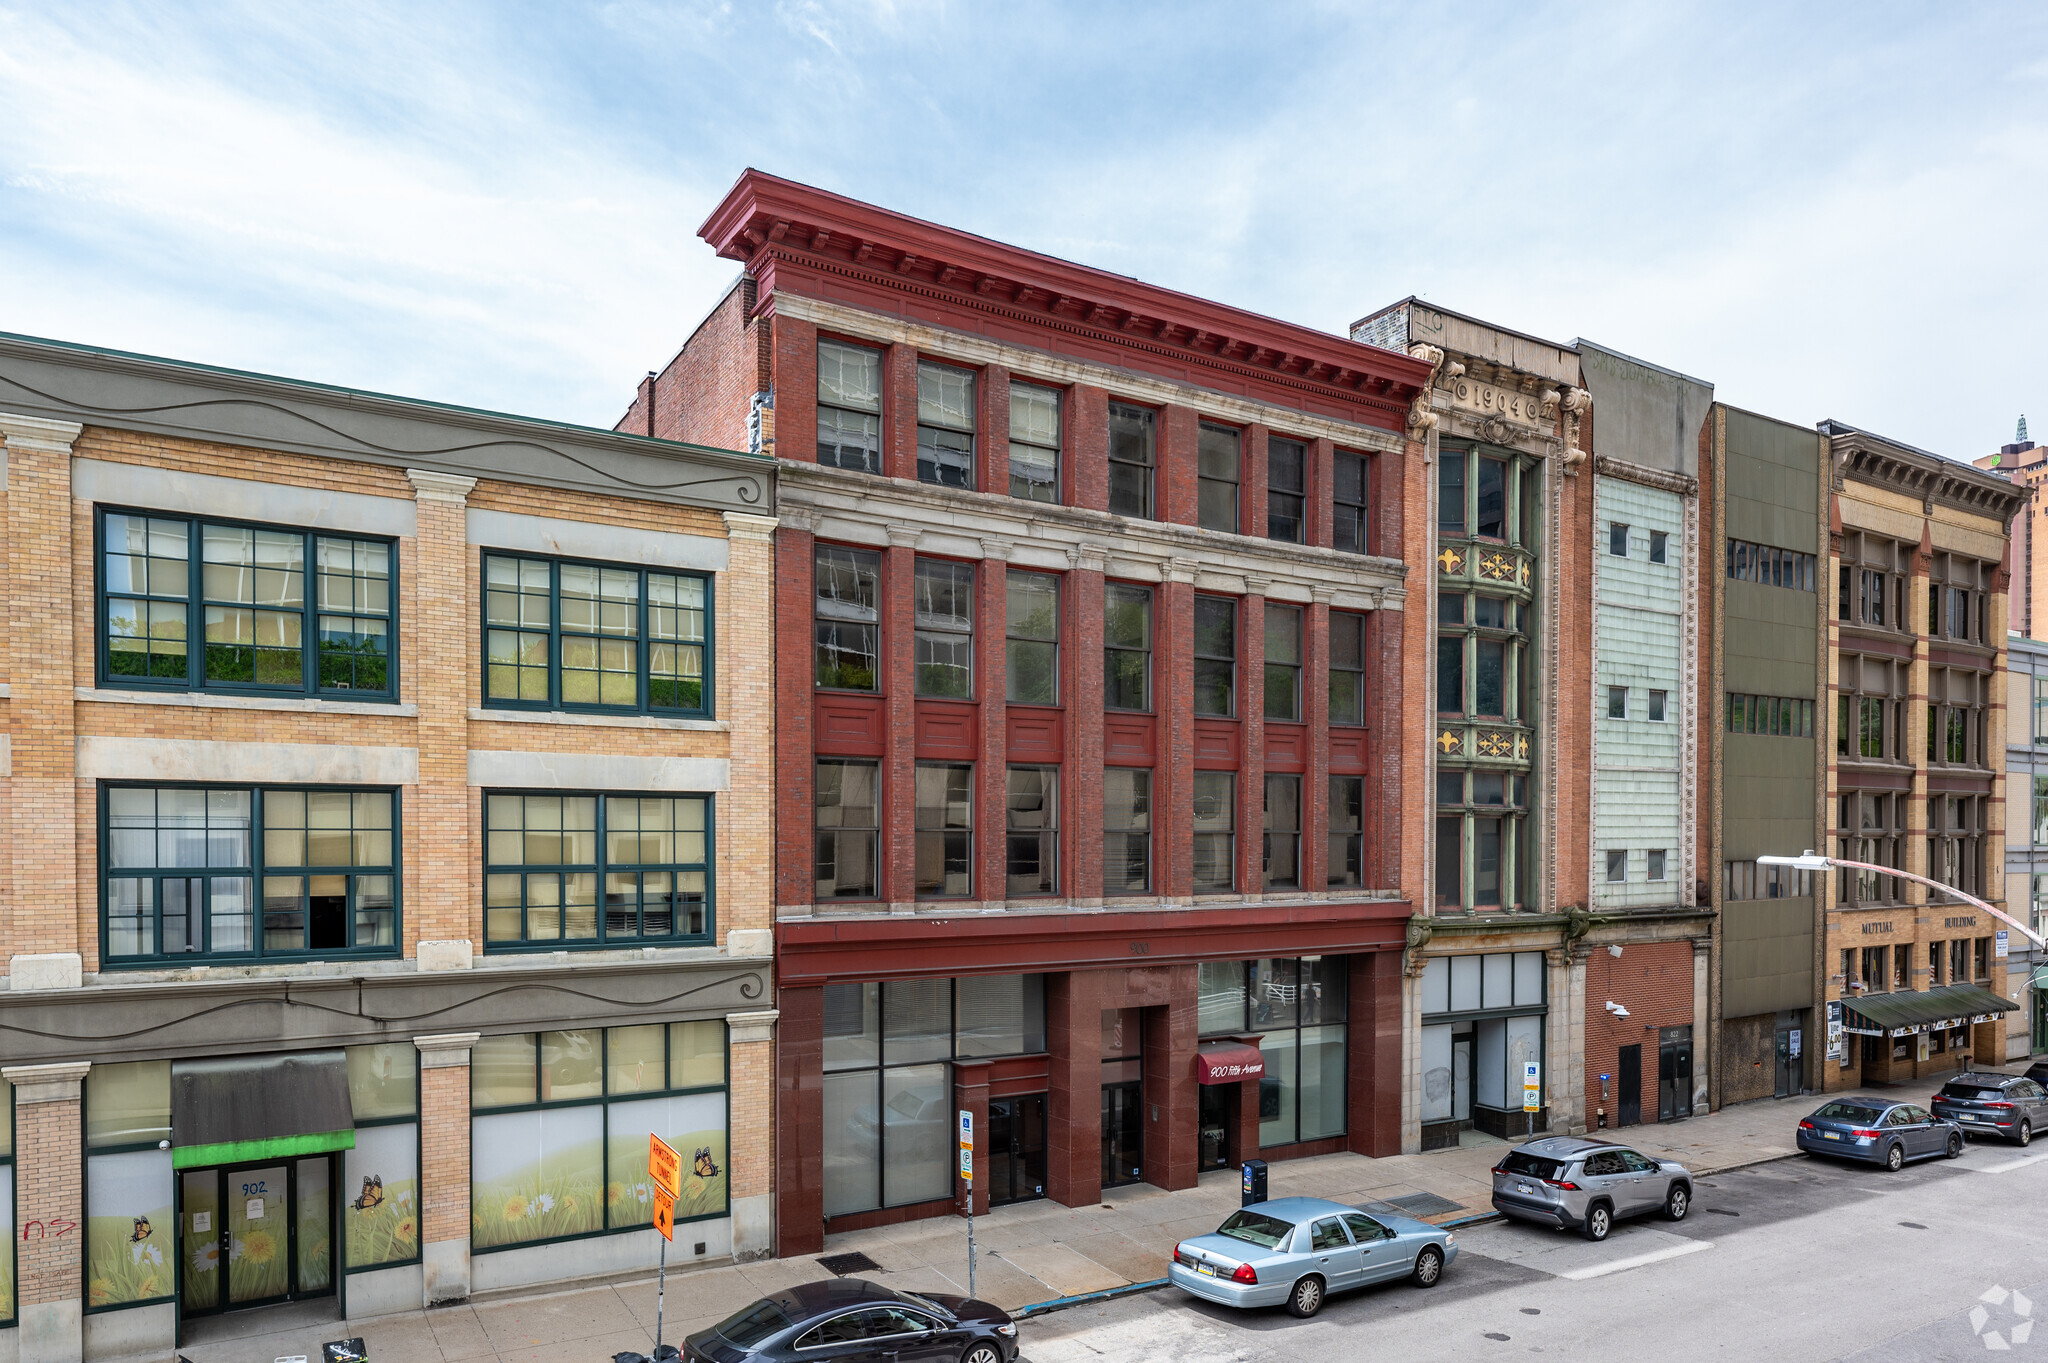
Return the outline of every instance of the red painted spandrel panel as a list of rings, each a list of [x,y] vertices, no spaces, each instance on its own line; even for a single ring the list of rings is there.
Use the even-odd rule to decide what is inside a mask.
[[[978,706],[970,703],[918,701],[915,708],[915,755],[922,760],[974,761],[978,753]]]
[[[818,693],[814,700],[816,752],[821,755],[844,756],[881,756],[884,749],[885,717],[882,697]]]
[[[1241,765],[1242,727],[1238,722],[1227,720],[1197,720],[1194,725],[1193,757],[1195,766],[1204,769],[1235,769]]]
[[[1155,718],[1148,714],[1126,714],[1108,713],[1103,720],[1104,746],[1104,762],[1109,765],[1132,766],[1152,766],[1155,760]]]
[[[1011,763],[1060,763],[1064,757],[1064,714],[1061,710],[1010,706],[1007,715],[1006,758]]]
[[[1271,772],[1297,773],[1307,771],[1308,749],[1307,726],[1303,724],[1267,722],[1264,726],[1264,770]]]

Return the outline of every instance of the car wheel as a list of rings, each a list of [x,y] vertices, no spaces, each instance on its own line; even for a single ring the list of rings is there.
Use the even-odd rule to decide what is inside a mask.
[[[1898,1172],[1905,1162],[1904,1154],[1902,1145],[1895,1142],[1888,1147],[1884,1162],[1887,1172]]]
[[[1321,1308],[1325,1294],[1323,1280],[1312,1275],[1297,1281],[1287,1301],[1287,1310],[1297,1318],[1313,1317]]]
[[[1669,1189],[1664,1206],[1664,1213],[1667,1219],[1674,1221],[1683,1221],[1690,1210],[1690,1192],[1685,1184],[1674,1183]]]
[[[2014,1141],[2019,1146],[2024,1147],[2030,1144],[2031,1138],[2031,1125],[2028,1120],[2022,1119],[2015,1132]]]
[[[1424,1288],[1433,1287],[1440,1280],[1444,1264],[1443,1254],[1435,1246],[1426,1247],[1418,1254],[1413,1271],[1413,1277],[1417,1286]]]
[[[1001,1363],[1001,1355],[995,1346],[986,1342],[979,1342],[965,1353],[960,1363]]]
[[[1588,1210],[1582,1231],[1587,1239],[1596,1242],[1604,1241],[1612,1230],[1612,1213],[1610,1208],[1604,1204],[1597,1204]]]
[[[1964,1153],[1965,1143],[1961,1133],[1951,1133],[1948,1139],[1946,1151],[1948,1158],[1953,1159],[1959,1158]]]

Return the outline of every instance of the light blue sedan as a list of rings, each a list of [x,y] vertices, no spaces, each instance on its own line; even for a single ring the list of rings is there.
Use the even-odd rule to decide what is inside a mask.
[[[1407,1276],[1423,1288],[1434,1286],[1458,1253],[1454,1233],[1403,1215],[1368,1215],[1355,1208],[1323,1199],[1296,1197],[1256,1204],[1233,1213],[1215,1233],[1184,1241],[1175,1247],[1169,1282],[1202,1299],[1226,1306],[1247,1308],[1283,1305],[1296,1317],[1314,1316],[1330,1293]]]

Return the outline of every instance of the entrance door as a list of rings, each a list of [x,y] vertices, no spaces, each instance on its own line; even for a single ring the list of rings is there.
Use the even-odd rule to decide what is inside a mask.
[[[1228,1168],[1230,1156],[1228,1135],[1232,1104],[1227,1100],[1225,1085],[1200,1085],[1198,1091],[1198,1170]]]
[[[1138,1183],[1142,1178],[1142,1082],[1124,1082],[1102,1087],[1102,1183],[1105,1188]]]
[[[1641,1120],[1641,1068],[1642,1048],[1639,1043],[1620,1047],[1618,1066],[1618,1096],[1617,1127],[1638,1124]]]
[[[331,1156],[323,1155],[267,1164],[188,1171],[181,1175],[179,1227],[184,1265],[182,1296],[184,1314],[193,1315],[326,1295],[333,1293],[333,1185]]]
[[[1791,1040],[1793,1033],[1791,1029],[1779,1029],[1775,1035],[1775,1077],[1774,1096],[1783,1098],[1795,1094],[1798,1089],[1798,1063],[1791,1053]]]
[[[990,1201],[993,1206],[1045,1196],[1045,1167],[1046,1095],[1037,1094],[990,1101]]]
[[[1472,1033],[1454,1034],[1452,1046],[1452,1079],[1453,1119],[1465,1126],[1472,1123],[1473,1068],[1472,1062],[1474,1041]]]
[[[1668,1121],[1691,1116],[1692,1111],[1692,1081],[1691,1030],[1689,1026],[1662,1029],[1659,1036],[1658,1075],[1658,1121]]]

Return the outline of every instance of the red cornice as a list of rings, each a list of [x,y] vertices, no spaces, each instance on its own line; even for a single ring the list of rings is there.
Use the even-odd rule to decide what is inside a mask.
[[[777,283],[801,293],[806,279],[820,273],[856,280],[867,288],[911,292],[961,308],[1058,330],[1184,366],[1192,362],[1228,375],[1233,386],[1249,378],[1280,384],[1295,393],[1354,405],[1396,429],[1431,370],[1422,360],[929,223],[749,169],[698,231],[722,257],[739,261],[762,281],[762,308],[770,308]]]
[[[1394,950],[1404,946],[1411,907],[1405,902],[1376,901],[1368,903],[1318,903],[1269,908],[1255,905],[1229,908],[968,916],[881,916],[778,923],[777,977],[779,985],[813,985],[840,980],[871,980],[1178,964],[1207,960]]]

